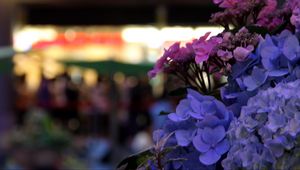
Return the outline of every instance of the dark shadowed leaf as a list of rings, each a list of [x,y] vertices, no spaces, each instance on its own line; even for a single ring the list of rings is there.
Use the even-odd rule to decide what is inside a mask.
[[[150,149],[143,151],[139,153],[132,155],[126,158],[119,163],[117,167],[120,170],[134,170],[141,166],[141,164],[143,164],[147,163],[147,160],[152,159],[153,155],[154,156]]]

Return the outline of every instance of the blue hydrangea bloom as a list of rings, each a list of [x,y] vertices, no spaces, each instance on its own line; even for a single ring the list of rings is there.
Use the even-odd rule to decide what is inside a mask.
[[[259,91],[257,95],[249,99],[248,104],[242,108],[240,117],[236,118],[232,121],[228,131],[228,137],[232,146],[229,151],[226,159],[222,162],[224,169],[279,169],[283,166],[288,169],[293,166],[292,163],[283,161],[287,154],[299,154],[299,151],[296,151],[300,134],[300,84],[300,80],[296,80],[288,83],[280,83],[274,88]]]
[[[245,105],[250,97],[252,97],[257,94],[258,91],[272,87],[281,82],[287,82],[297,80],[300,76],[300,70],[298,65],[300,64],[300,50],[299,39],[297,35],[293,34],[289,31],[285,30],[281,34],[273,36],[266,35],[265,39],[262,39],[256,49],[255,53],[252,53],[246,61],[242,62],[236,62],[232,67],[232,71],[231,76],[228,77],[228,85],[224,87],[221,91],[222,98],[225,104],[238,116],[240,111],[241,107]]]
[[[202,164],[207,165],[211,165],[216,163],[221,157],[225,153],[229,150],[229,143],[226,137],[226,131],[233,116],[232,112],[227,109],[223,103],[217,100],[211,96],[205,96],[191,89],[188,89],[188,93],[186,98],[180,101],[180,102],[176,109],[176,112],[168,115],[168,118],[173,122],[172,126],[175,133],[175,138],[179,146],[186,147],[193,146],[199,154],[199,159]],[[185,122],[191,122],[187,124]],[[182,127],[178,127],[179,124]],[[175,125],[178,128],[174,128]],[[186,126],[182,125],[186,124]]]

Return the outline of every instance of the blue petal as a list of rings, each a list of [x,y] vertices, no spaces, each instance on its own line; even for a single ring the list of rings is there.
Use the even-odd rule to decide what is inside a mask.
[[[168,118],[173,121],[176,122],[178,122],[186,120],[190,117],[188,116],[184,117],[177,115],[179,114],[174,113],[170,113],[169,115],[168,113]]]
[[[281,53],[279,48],[275,46],[268,46],[264,48],[263,48],[261,52],[261,55],[263,59],[266,59],[273,60],[279,57],[280,53]]]
[[[192,111],[189,112],[189,114],[193,117],[197,119],[203,119],[203,113],[201,107],[201,103],[197,100],[194,99],[191,101],[191,105]]]
[[[278,114],[274,113],[276,114],[269,114],[268,117],[268,122],[267,127],[273,131],[273,132],[277,131],[277,129],[282,127],[285,126],[286,122],[286,119],[284,115]]]
[[[265,69],[270,70],[276,69],[275,68],[276,66],[271,62],[277,59],[280,55],[280,49],[279,51],[278,47],[274,46],[269,46],[264,48],[263,48],[261,52],[262,59],[262,63]]]
[[[205,101],[201,103],[202,112],[204,112],[202,113],[209,115],[207,114],[211,115],[215,113],[216,111],[214,107],[213,102],[209,101]],[[214,100],[212,101],[217,101],[215,100]]]
[[[293,61],[297,59],[297,53],[299,50],[299,42],[296,36],[290,36],[285,40],[283,50],[283,54],[291,61]]]
[[[190,109],[190,101],[186,99],[183,99],[183,101],[182,99],[176,109],[176,113],[179,115],[183,115],[181,116],[184,117],[188,114],[187,113]]]
[[[268,76],[268,74],[262,69],[255,67],[254,68],[252,72],[252,75],[250,76],[246,76],[243,80],[244,83],[247,88],[248,91],[252,91],[256,89],[262,85],[266,80]]]
[[[215,150],[211,149],[209,150],[205,153],[201,154],[199,158],[200,162],[206,165],[211,165],[216,163],[221,157],[219,154],[217,154]]]
[[[210,146],[210,145],[207,144],[202,141],[201,135],[196,135],[193,139],[193,144],[194,146],[198,151],[204,153],[202,152],[207,152],[209,150]]]
[[[190,103],[189,100],[185,99],[183,101],[182,99],[176,109],[176,113],[172,113],[168,115],[168,118],[176,122],[186,120],[189,118],[189,113],[190,109],[189,107]]]
[[[175,130],[175,135],[177,142],[179,146],[188,146],[190,143],[192,139],[192,132],[187,130],[177,130],[176,132]]]
[[[281,70],[277,70],[269,71],[268,74],[269,76],[276,77],[280,77],[285,75],[289,73],[289,70],[287,69],[279,69]]]
[[[194,90],[190,89],[187,89],[188,93],[187,98],[190,99],[195,99],[199,101],[210,100],[214,100],[214,97],[210,96],[206,96],[202,95],[198,92]]]
[[[198,125],[196,126],[200,128],[207,127],[216,127],[214,126],[219,125],[220,121],[220,119],[215,116],[211,115],[206,115],[208,116],[205,116],[203,120],[199,121],[196,125]]]
[[[218,143],[218,144],[215,149],[216,152],[220,155],[224,154],[225,153],[229,150],[230,146],[230,145],[227,139],[224,139],[222,142]]]
[[[203,142],[204,142],[211,145],[211,146],[215,146],[218,143],[224,138],[226,134],[225,129],[223,126],[217,126],[217,127],[213,129],[208,127],[205,127],[202,132],[202,136]]]
[[[232,67],[232,73],[231,75],[233,79],[235,79],[243,74],[249,69],[253,67],[253,66],[258,64],[260,58],[256,55],[254,54],[250,54],[249,58],[245,61],[243,62],[239,62],[235,63]]]

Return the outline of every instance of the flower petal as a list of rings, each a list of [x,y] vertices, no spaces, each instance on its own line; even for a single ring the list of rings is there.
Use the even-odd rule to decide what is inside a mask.
[[[174,113],[170,113],[169,115],[168,113],[168,118],[173,121],[176,122],[178,122],[186,120],[190,117],[188,116],[184,117],[177,115],[179,114]]]
[[[179,146],[188,146],[190,144],[192,136],[192,132],[191,132],[187,130],[177,130],[176,132],[175,130],[175,135],[177,142]]]
[[[211,145],[216,145],[218,143],[224,138],[226,134],[225,129],[223,126],[217,126],[217,127],[213,129],[208,127],[205,127],[202,132],[202,136],[203,142],[204,142]]]
[[[297,59],[297,53],[299,50],[299,42],[296,36],[290,36],[285,40],[283,49],[283,53],[289,60],[293,61]]]
[[[194,137],[193,140],[193,144],[196,149],[200,152],[207,152],[209,150],[210,146],[202,141],[201,135],[198,135]]]
[[[225,153],[229,150],[230,146],[230,145],[227,139],[224,139],[222,142],[218,143],[218,144],[215,149],[216,152],[220,155],[224,154]]]
[[[216,163],[221,157],[219,154],[217,154],[215,150],[211,149],[209,150],[205,153],[201,154],[199,157],[200,162],[206,165],[211,165]]]

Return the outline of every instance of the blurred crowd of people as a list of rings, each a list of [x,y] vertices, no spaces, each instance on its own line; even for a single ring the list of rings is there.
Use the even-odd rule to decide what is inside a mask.
[[[159,115],[161,111],[170,112],[174,110],[175,101],[170,100],[164,93],[158,97],[154,97],[147,77],[126,77],[121,83],[116,81],[111,77],[102,75],[98,77],[97,83],[93,86],[88,86],[81,78],[73,79],[66,73],[51,79],[42,78],[39,89],[33,92],[26,85],[24,76],[15,77],[15,86],[16,96],[15,100],[16,126],[22,128],[27,115],[34,109],[41,109],[50,116],[54,123],[72,134],[72,144],[76,149],[78,157],[84,161],[89,169],[111,169],[123,158],[129,154],[148,148],[152,145],[152,131],[158,128],[163,124],[165,117]]]

